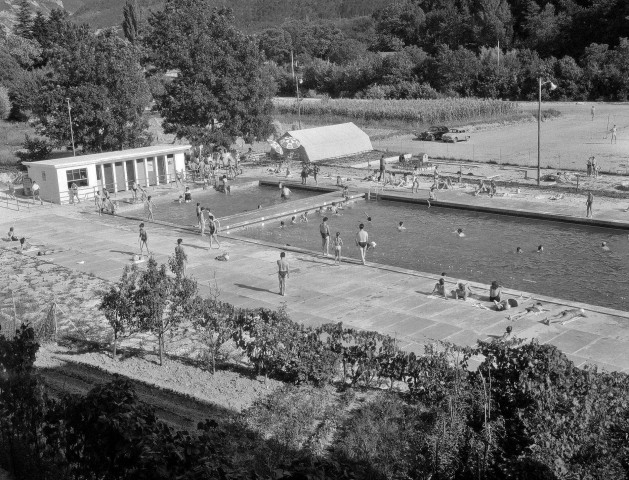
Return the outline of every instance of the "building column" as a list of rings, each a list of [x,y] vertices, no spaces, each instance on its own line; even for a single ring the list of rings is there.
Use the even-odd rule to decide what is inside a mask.
[[[122,163],[124,179],[125,183],[125,190],[129,190],[129,186],[127,168],[127,164],[126,166],[127,161],[123,161]]]
[[[100,169],[101,185],[101,190],[106,188],[106,179],[105,175],[104,164],[100,164],[96,167]]]
[[[113,191],[115,194],[118,190],[117,185],[116,171],[115,166],[115,162],[114,162],[112,163],[111,164],[112,169],[113,185]]]
[[[145,179],[146,185],[144,185],[148,188],[150,185],[148,169],[148,163],[147,158],[144,158],[143,161],[144,165]]]
[[[139,186],[140,184],[138,174],[137,163],[137,159],[132,159],[133,163],[134,180]]]
[[[156,179],[156,185],[159,185],[160,183],[159,176],[158,159],[155,155],[155,157],[153,157],[154,168]]]

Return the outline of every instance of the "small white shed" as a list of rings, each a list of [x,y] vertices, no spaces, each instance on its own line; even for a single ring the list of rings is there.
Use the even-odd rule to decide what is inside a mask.
[[[143,186],[166,184],[175,181],[175,173],[185,169],[184,153],[189,149],[191,145],[156,145],[148,147],[46,160],[35,162],[23,162],[28,170],[28,177],[39,184],[42,199],[56,203],[65,203],[69,201],[69,190],[72,183],[76,183],[81,197],[93,198],[96,192],[105,188],[112,192],[129,190],[134,181]]]

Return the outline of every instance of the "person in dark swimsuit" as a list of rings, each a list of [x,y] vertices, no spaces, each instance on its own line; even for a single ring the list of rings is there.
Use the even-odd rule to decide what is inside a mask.
[[[320,225],[320,233],[322,240],[322,252],[324,256],[328,256],[329,252],[329,244],[330,232],[328,224],[327,226],[328,217],[323,217],[322,222]]]
[[[365,256],[369,243],[368,237],[368,233],[364,229],[364,224],[361,223],[359,226],[359,231],[357,232],[355,240],[356,244],[359,248],[363,265],[365,264]]]
[[[279,293],[280,295],[285,296],[286,290],[286,280],[289,276],[289,265],[287,261],[285,252],[280,252],[280,260],[277,261],[278,269],[278,276],[280,292]]]
[[[500,302],[501,300],[501,286],[495,281],[493,281],[490,288],[489,299],[489,301],[494,302]]]
[[[190,203],[192,199],[191,193],[189,189],[189,187],[186,187],[184,194],[184,199],[185,203]]]

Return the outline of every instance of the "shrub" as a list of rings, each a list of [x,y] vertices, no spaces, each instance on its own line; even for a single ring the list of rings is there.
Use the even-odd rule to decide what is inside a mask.
[[[36,161],[48,159],[53,149],[53,145],[48,140],[35,138],[25,134],[25,141],[22,147],[27,151],[19,151],[15,153],[21,161]]]

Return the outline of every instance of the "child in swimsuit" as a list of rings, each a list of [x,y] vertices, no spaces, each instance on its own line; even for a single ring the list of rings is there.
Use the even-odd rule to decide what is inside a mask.
[[[191,193],[189,189],[189,187],[186,187],[184,194],[184,199],[185,203],[190,203],[192,199]]]
[[[144,223],[141,223],[139,228],[140,228],[139,232],[140,250],[140,255],[144,254],[143,253],[143,248],[146,247],[147,253],[148,256],[150,253],[148,246],[148,236],[146,231],[144,228]]]
[[[333,241],[335,253],[335,260],[334,264],[336,265],[340,265],[341,261],[341,250],[343,243],[343,242],[340,236],[340,232],[336,232],[336,235]]]

